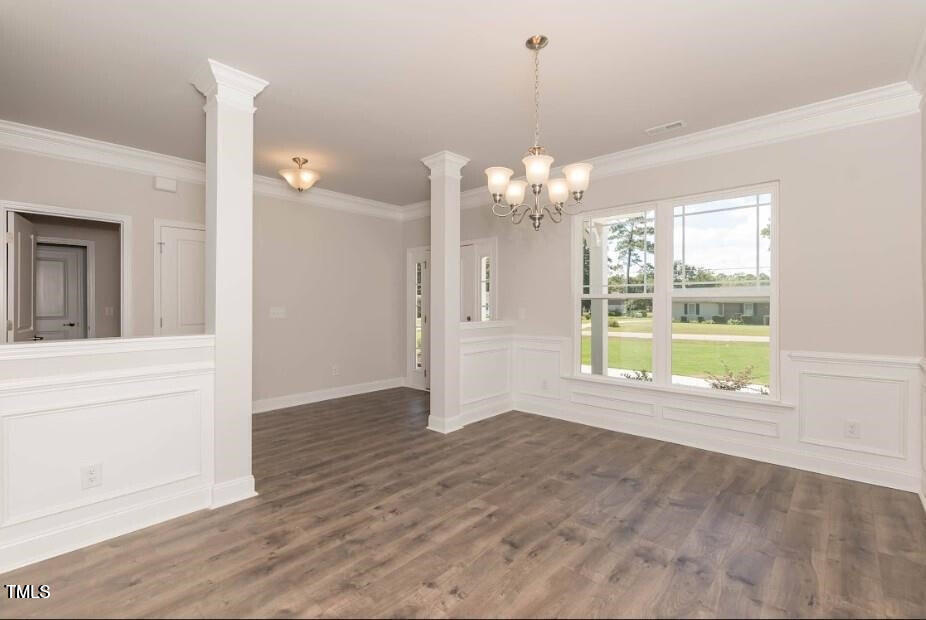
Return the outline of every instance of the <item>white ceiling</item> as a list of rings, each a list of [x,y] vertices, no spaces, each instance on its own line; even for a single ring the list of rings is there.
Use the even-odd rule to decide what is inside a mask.
[[[294,155],[304,155],[322,175],[319,187],[402,205],[424,199],[429,195],[421,157],[446,148],[470,157],[463,181],[464,190],[484,184],[483,168],[493,164],[520,169],[520,158],[532,139],[532,60],[522,41],[537,32],[552,39],[542,56],[543,142],[559,165],[655,141],[643,129],[682,118],[689,124],[683,131],[662,135],[663,139],[906,79],[926,20],[924,0],[763,0],[533,1],[470,0],[454,3],[430,0],[351,1],[109,0],[0,0],[0,118],[201,161],[204,157],[204,121],[201,98],[188,81],[207,56],[270,81],[270,86],[257,98],[255,172],[271,176]]]

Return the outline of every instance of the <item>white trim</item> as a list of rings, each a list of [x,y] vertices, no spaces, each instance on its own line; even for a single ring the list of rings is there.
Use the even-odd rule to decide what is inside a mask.
[[[320,208],[331,209],[349,213],[393,220],[403,220],[403,212],[402,207],[388,203],[337,192],[316,187],[300,193],[288,186],[284,180],[265,176],[255,175],[253,187],[255,194],[267,196]]]
[[[85,302],[87,334],[86,338],[95,338],[96,331],[95,322],[96,305],[95,300],[95,241],[54,237],[38,236],[36,240],[36,244],[55,245],[64,245],[84,247],[86,251],[85,280]]]
[[[249,475],[243,477],[219,483],[213,484],[211,492],[211,500],[209,508],[214,509],[257,496],[258,494],[255,489],[255,481],[253,475]]]
[[[0,200],[0,214],[4,227],[7,220],[6,212],[11,211],[22,213],[30,213],[115,223],[120,225],[120,304],[121,308],[120,325],[120,337],[127,338],[132,336],[132,284],[133,280],[132,247],[133,237],[131,216],[98,211],[62,207],[30,203]],[[0,292],[0,305],[2,305],[0,320],[5,327],[7,317],[6,286]],[[3,328],[0,343],[7,343],[7,331]],[[48,345],[61,345],[57,341]]]
[[[593,375],[581,374],[574,374],[562,377],[565,381],[588,382],[633,391],[638,390],[642,392],[652,391],[666,393],[676,397],[694,400],[703,399],[710,401],[727,401],[755,406],[794,410],[795,404],[763,396],[753,395],[695,387],[687,387],[675,384],[658,384]]]
[[[205,184],[204,164],[176,157],[70,134],[0,119],[0,147],[8,150],[36,154],[63,160],[95,165],[108,168],[175,179],[200,184]]]
[[[658,166],[770,144],[864,124],[918,113],[921,96],[909,82],[899,82],[762,116],[584,160],[594,165],[593,180]],[[486,188],[478,187],[461,193],[461,209],[487,206],[489,198]],[[420,201],[405,206],[403,219],[408,220],[429,216],[429,201]]]
[[[588,159],[595,167],[593,176],[597,179],[656,166],[773,143],[918,112],[921,96],[909,82],[899,82],[735,123]],[[0,148],[199,184],[205,184],[204,163],[0,119]],[[283,180],[255,174],[254,193],[314,206],[402,221],[429,217],[431,204],[426,200],[404,205],[397,205],[318,188],[300,193],[290,189]],[[478,187],[461,193],[461,209],[477,208],[489,204],[485,187]],[[910,74],[926,66],[922,51]]]
[[[777,446],[760,446],[722,437],[717,434],[695,434],[682,429],[660,428],[605,414],[597,415],[560,404],[552,400],[544,401],[530,397],[515,398],[513,405],[516,410],[591,426],[679,444],[735,456],[868,483],[908,491],[919,490],[920,477],[907,472],[885,468],[874,464],[861,462],[852,458],[841,459]]]
[[[121,338],[12,344],[0,347],[0,362],[28,359],[55,358],[59,357],[91,354],[96,355],[118,354],[142,351],[159,351],[180,349],[215,348],[215,335],[185,335],[179,336],[132,338]],[[46,381],[52,378],[46,377]]]
[[[0,548],[0,572],[8,571],[94,544],[208,507],[210,503],[210,487],[202,486],[193,489],[181,491],[174,495],[101,515],[79,523],[66,525],[54,531],[42,533],[30,538],[14,541]]]
[[[402,376],[394,378],[322,389],[309,392],[298,393],[255,400],[251,411],[256,414],[328,400],[399,387],[405,385],[405,380]]]
[[[916,357],[873,355],[804,351],[794,351],[787,353],[790,360],[817,363],[859,364],[910,369],[922,368],[926,373],[926,367],[923,358]]]
[[[154,336],[160,336],[162,331],[162,307],[161,302],[162,288],[161,273],[163,256],[161,249],[163,241],[161,237],[163,227],[205,231],[205,224],[166,219],[154,218],[153,261],[154,268],[153,287],[153,332]]]
[[[205,167],[203,163],[65,133],[0,119],[0,148],[113,169],[167,178],[201,185],[205,183]],[[404,219],[402,206],[315,187],[305,192],[298,192],[290,188],[284,180],[255,174],[253,186],[255,194],[269,196],[314,207],[324,208],[394,220]]]

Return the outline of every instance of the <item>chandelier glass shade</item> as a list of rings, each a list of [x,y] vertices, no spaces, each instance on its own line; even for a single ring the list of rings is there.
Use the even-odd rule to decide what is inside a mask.
[[[526,217],[531,220],[534,230],[539,231],[543,220],[548,217],[555,223],[561,222],[563,214],[568,212],[569,207],[578,207],[588,187],[592,165],[587,163],[576,163],[563,167],[564,177],[550,178],[550,170],[555,158],[546,154],[540,143],[540,105],[539,52],[549,43],[546,36],[536,35],[527,40],[526,47],[534,52],[534,92],[535,116],[534,145],[528,149],[527,155],[522,159],[526,180],[511,180],[514,171],[505,167],[490,167],[485,170],[489,192],[493,200],[492,211],[497,217],[511,217],[513,223],[518,224]],[[541,197],[545,186],[549,204],[542,204]],[[532,197],[529,202],[525,200],[529,186]],[[571,196],[573,203],[567,204]]]
[[[279,170],[279,174],[287,181],[289,185],[301,192],[310,188],[316,183],[319,178],[319,174],[312,170],[302,167],[309,161],[302,157],[293,157],[292,159],[298,167]]]

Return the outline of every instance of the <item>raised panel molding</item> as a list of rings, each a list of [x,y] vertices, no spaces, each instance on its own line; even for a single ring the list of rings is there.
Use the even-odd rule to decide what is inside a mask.
[[[196,510],[209,508],[213,493],[213,415],[214,365],[212,360],[191,362],[213,346],[213,336],[56,343],[30,351],[13,344],[0,350],[0,366],[15,369],[21,360],[48,358],[46,376],[8,379],[0,382],[0,573]],[[81,468],[102,464],[102,485],[82,489]],[[54,361],[56,348],[71,361],[67,367],[81,372],[70,374]],[[110,368],[107,354],[119,354],[120,368]],[[160,351],[157,366],[151,366],[151,351]]]
[[[573,346],[568,339],[515,336],[513,407],[522,411],[743,457],[900,489],[921,491],[926,467],[926,392],[922,387],[926,369],[916,358],[819,352],[782,352],[781,401],[756,399],[682,389],[572,376],[567,357]],[[844,419],[861,423],[861,440],[842,440]],[[821,383],[807,383],[807,376],[824,377]],[[558,388],[545,391],[539,387],[543,381]],[[645,415],[650,409],[658,415]]]
[[[57,407],[41,407],[25,411],[6,412],[0,420],[0,434],[3,440],[2,477],[3,501],[1,527],[62,512],[200,476],[204,469],[202,449],[203,435],[200,390],[196,388],[120,398],[111,398]],[[159,423],[170,428],[163,438],[172,460],[161,464],[182,466],[177,474],[164,477],[161,466],[141,473],[149,479],[118,486],[107,481],[126,472],[127,464],[109,461],[106,478],[109,489],[102,492],[85,491],[74,499],[60,502],[53,498],[49,504],[17,511],[18,503],[35,503],[41,493],[55,492],[55,486],[66,480],[79,480],[79,470],[64,472],[45,472],[51,475],[44,481],[34,468],[36,459],[45,467],[52,466],[70,450],[84,448],[93,441],[99,444],[111,443],[100,435],[108,432],[121,421],[112,416],[136,418],[131,425],[135,431],[142,421],[132,409],[152,402],[158,408],[147,422],[148,431],[132,452],[136,457],[139,451],[149,449]],[[90,429],[91,437],[80,438],[82,427],[94,427],[86,419],[74,427],[72,417],[106,414],[107,421]],[[189,463],[179,463],[181,443],[188,441]],[[189,416],[190,431],[184,438],[179,415]],[[51,446],[51,451],[43,455],[57,435],[63,444]],[[29,426],[36,427],[44,422],[47,428],[32,429],[31,436]],[[123,435],[119,435],[120,444],[129,439]],[[23,483],[36,490],[21,489]],[[70,423],[73,427],[61,435]],[[43,418],[59,418],[45,422]],[[162,456],[152,457],[156,463]],[[20,464],[16,459],[28,461]],[[97,452],[95,458],[103,458]]]
[[[779,427],[777,422],[713,411],[714,412],[669,406],[662,406],[662,413],[664,419],[710,428],[775,438],[779,438]]]
[[[908,411],[907,395],[910,385],[908,380],[873,376],[802,371],[799,380],[799,440],[804,443],[850,451],[900,459],[906,459],[906,422]],[[860,423],[860,437],[855,441],[842,438],[848,421]],[[866,435],[880,441],[865,440]]]
[[[616,412],[649,417],[655,417],[655,406],[650,403],[643,402],[614,397],[581,390],[571,390],[571,401],[574,403],[589,406],[611,410]]]

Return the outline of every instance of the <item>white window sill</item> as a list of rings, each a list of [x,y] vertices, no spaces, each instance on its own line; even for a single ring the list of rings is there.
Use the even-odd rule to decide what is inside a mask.
[[[770,396],[757,396],[734,393],[725,393],[718,390],[703,388],[690,388],[674,385],[661,385],[629,379],[622,379],[580,374],[562,376],[564,380],[585,382],[631,390],[637,390],[663,393],[686,398],[727,401],[745,404],[750,404],[767,407],[786,409],[793,409],[795,405]]]

